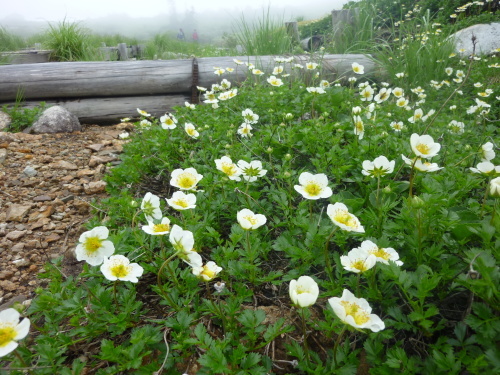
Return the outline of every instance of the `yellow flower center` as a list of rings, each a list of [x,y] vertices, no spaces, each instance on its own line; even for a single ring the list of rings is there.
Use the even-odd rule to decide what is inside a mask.
[[[361,325],[369,321],[370,320],[369,315],[366,311],[362,310],[360,306],[355,303],[353,303],[346,301],[341,301],[341,303],[345,309],[346,315],[348,315],[352,316],[354,320],[357,325]]]
[[[162,232],[166,232],[170,230],[170,228],[169,224],[155,224],[154,223],[153,230],[155,233]]]
[[[380,94],[380,100],[386,100],[388,96],[387,92],[383,92],[385,93]]]
[[[181,198],[173,202],[174,204],[183,208],[187,208],[189,205],[186,199]]]
[[[370,253],[375,255],[377,258],[381,258],[385,260],[389,260],[390,256],[391,255],[382,248],[379,248],[375,251],[371,251]]]
[[[360,72],[360,68],[357,66],[356,65],[353,69],[354,72],[356,73]]]
[[[354,228],[357,226],[355,221],[351,214],[350,214],[346,211],[342,211],[340,210],[335,213],[334,218],[335,221],[350,227]]]
[[[99,249],[102,245],[102,239],[101,239],[98,237],[88,237],[85,241],[83,245],[87,253],[93,253]]]
[[[195,129],[196,128],[190,127],[188,128],[186,129],[188,130],[186,130],[189,135],[192,136],[196,136]]]
[[[236,174],[237,172],[236,166],[234,164],[225,162],[227,163],[222,163],[221,168],[223,172],[224,173],[228,176],[232,176]]]
[[[13,341],[17,334],[17,333],[13,326],[9,325],[3,325],[1,326],[0,327],[0,347],[4,347],[5,346],[12,341]]]
[[[322,190],[321,186],[317,183],[313,181],[309,181],[304,188],[305,192],[309,195],[312,196],[316,196],[320,194]]]
[[[352,267],[359,270],[361,272],[363,272],[367,270],[367,268],[364,260],[356,260],[356,261],[352,263]]]
[[[216,272],[215,271],[210,269],[205,266],[204,265],[202,273],[201,274],[206,276],[210,279],[212,279],[216,276]]]
[[[420,143],[415,148],[421,153],[425,155],[429,153],[430,149],[430,147],[428,145]]]
[[[355,126],[355,127],[358,132],[362,132],[364,129],[363,123],[360,121],[356,121]]]
[[[257,219],[253,216],[245,216],[244,219],[245,219],[252,225],[256,225],[257,223]]]
[[[362,95],[364,98],[368,98],[373,94],[370,91],[366,90],[365,89],[362,93]]]
[[[194,175],[189,173],[184,173],[178,177],[177,184],[178,182],[179,187],[185,189],[189,189],[193,187],[196,183],[196,179]]]
[[[117,278],[122,278],[127,276],[130,272],[131,268],[129,265],[121,264],[117,264],[112,266],[111,265],[110,270],[112,275]]]

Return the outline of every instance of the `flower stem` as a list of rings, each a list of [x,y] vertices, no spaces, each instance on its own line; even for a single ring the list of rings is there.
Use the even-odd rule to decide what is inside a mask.
[[[337,338],[336,342],[335,342],[333,350],[333,354],[334,364],[335,368],[337,368],[337,353],[338,347],[343,336],[347,326],[345,324]]]
[[[301,309],[301,315],[302,327],[303,335],[304,349],[306,356],[306,361],[308,366],[310,360],[310,356],[309,349],[307,341],[307,333],[305,317],[305,311],[304,313],[305,308],[303,306]]]
[[[119,305],[118,304],[117,295],[117,286],[118,280],[115,280],[113,284],[113,291],[115,306]]]
[[[484,195],[481,207],[481,211],[480,216],[483,217],[484,211],[484,209],[488,195],[489,191],[489,186],[491,179],[490,177],[486,182],[485,194]]]
[[[324,250],[325,262],[327,270],[328,275],[332,283],[334,282],[332,270],[332,266],[330,260],[328,249],[329,242],[338,229],[340,227],[335,227],[334,229],[329,236],[326,241]]]

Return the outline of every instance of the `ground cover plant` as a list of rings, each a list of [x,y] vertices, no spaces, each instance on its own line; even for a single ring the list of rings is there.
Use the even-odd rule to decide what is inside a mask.
[[[135,131],[121,136],[130,138],[120,164],[107,178],[109,198],[97,207],[96,214],[75,246],[75,260],[60,259],[46,265],[45,277],[51,280],[47,289],[41,291],[21,316],[12,309],[0,315],[0,373],[73,374],[353,374],[358,373],[389,374],[494,373],[500,371],[499,330],[500,167],[498,163],[498,102],[500,98],[495,79],[500,65],[499,56],[478,57],[449,53],[436,66],[433,77],[417,85],[406,59],[382,81],[364,76],[364,67],[354,62],[351,73],[338,82],[324,74],[320,55],[312,55],[309,64],[300,65],[291,57],[277,57],[272,75],[239,60],[229,67],[213,67],[221,83],[199,90],[200,104],[188,104],[157,119],[139,108]],[[249,80],[238,85],[230,80],[234,71],[249,70]],[[81,266],[77,273],[64,271],[69,262]],[[441,38],[439,31],[427,38]]]

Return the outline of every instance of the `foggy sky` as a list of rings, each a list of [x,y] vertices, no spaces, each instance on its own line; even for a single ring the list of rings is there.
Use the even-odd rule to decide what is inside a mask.
[[[143,0],[137,1],[109,0],[23,0],[13,1],[3,0],[0,12],[0,19],[22,17],[27,20],[34,21],[60,21],[64,19],[71,21],[105,17],[115,14],[125,14],[131,17],[153,17],[162,14],[170,15],[174,13],[182,14],[187,11],[204,12],[218,11],[231,15],[238,15],[244,10],[255,10],[271,8],[282,11],[289,17],[305,16],[307,18],[314,18],[323,16],[334,9],[339,9],[349,0],[315,0],[311,1],[301,0],[175,0]]]

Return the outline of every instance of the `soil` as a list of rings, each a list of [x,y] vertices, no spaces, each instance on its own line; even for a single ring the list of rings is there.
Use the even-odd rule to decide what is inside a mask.
[[[29,304],[35,293],[36,288],[45,286],[47,281],[37,276],[44,271],[44,263],[58,257],[64,256],[64,264],[68,269],[81,267],[74,258],[73,251],[81,233],[85,231],[84,225],[92,215],[92,206],[106,195],[103,178],[109,167],[119,163],[119,155],[126,140],[120,139],[119,134],[131,128],[131,124],[124,123],[112,126],[101,127],[96,125],[84,126],[81,132],[36,135],[0,132],[0,310],[12,306],[15,302]]]

